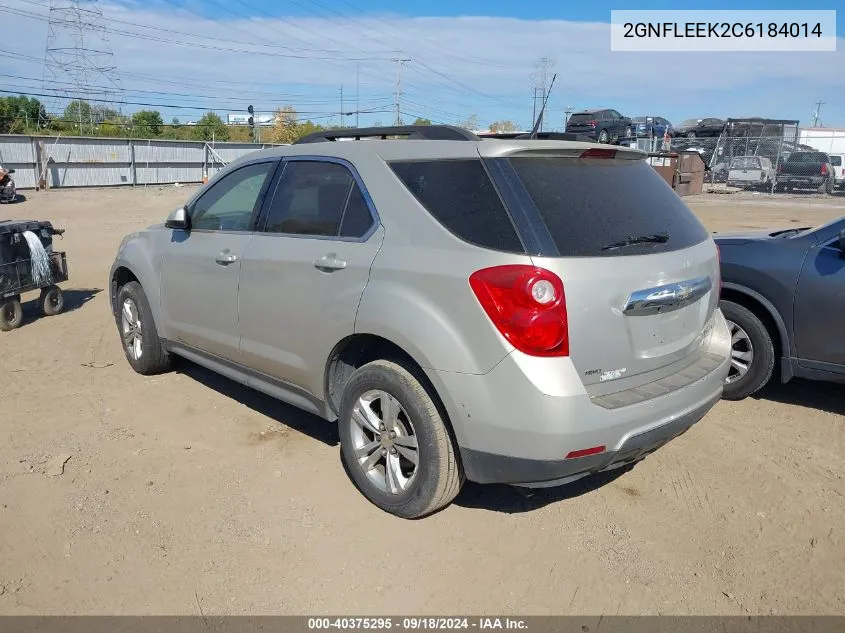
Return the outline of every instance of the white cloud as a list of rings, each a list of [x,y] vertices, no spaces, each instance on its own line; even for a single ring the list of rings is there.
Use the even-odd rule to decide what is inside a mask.
[[[827,102],[822,116],[827,122],[845,124],[841,95],[845,94],[845,51],[840,37],[838,53],[611,53],[608,24],[490,17],[448,17],[354,16],[354,21],[338,17],[241,18],[221,11],[208,20],[163,2],[103,4],[108,29],[210,46],[250,51],[237,53],[138,39],[112,32],[109,37],[124,88],[215,97],[207,98],[128,94],[126,100],[211,106],[219,110],[242,109],[248,101],[263,109],[290,102],[315,116],[339,111],[339,86],[344,83],[345,110],[354,109],[356,59],[360,59],[361,109],[389,109],[393,96],[396,66],[388,60],[401,54],[413,60],[403,68],[404,111],[450,122],[475,112],[484,120],[512,118],[527,126],[531,117],[532,74],[539,56],[553,58],[558,76],[550,105],[552,125],[566,106],[612,105],[630,115],[650,113],[677,119],[706,115],[729,116],[755,115],[807,119],[817,98]],[[47,23],[8,14],[2,48],[43,59]],[[40,63],[7,60],[4,67],[24,76],[41,77]],[[46,15],[43,6],[20,0],[10,0],[12,6]],[[140,24],[202,35],[203,39],[141,28]],[[390,112],[364,116],[361,122],[391,121]],[[38,85],[9,78],[3,83],[36,91]],[[329,60],[290,58],[281,55],[333,58]]]

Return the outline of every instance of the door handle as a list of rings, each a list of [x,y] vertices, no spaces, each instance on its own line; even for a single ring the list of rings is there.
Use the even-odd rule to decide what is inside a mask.
[[[346,261],[338,259],[337,258],[335,253],[330,253],[314,261],[315,268],[326,271],[332,271],[344,269],[348,265]]]
[[[237,261],[237,256],[228,251],[229,250],[224,250],[215,257],[216,263],[226,266]]]

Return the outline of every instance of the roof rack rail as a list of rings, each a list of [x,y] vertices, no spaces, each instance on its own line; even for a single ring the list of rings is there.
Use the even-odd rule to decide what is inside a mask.
[[[538,132],[533,138],[533,140],[555,140],[585,142],[596,143],[596,140],[581,134],[554,132]],[[486,138],[497,139],[517,139],[519,140],[532,139],[532,134],[528,132],[500,133],[494,133],[483,133],[479,135],[482,139]]]
[[[334,141],[342,139],[357,140],[364,138],[378,138],[385,139],[396,136],[419,140],[446,140],[479,141],[479,137],[467,130],[459,127],[447,125],[409,125],[405,126],[359,128],[348,128],[320,131],[309,134],[297,140],[294,144]]]

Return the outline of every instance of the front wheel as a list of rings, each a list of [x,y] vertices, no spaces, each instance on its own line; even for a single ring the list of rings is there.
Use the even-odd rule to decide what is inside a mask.
[[[22,324],[23,318],[23,312],[21,302],[18,297],[11,297],[4,300],[0,301],[0,331],[10,331],[17,328]]]
[[[770,380],[774,370],[775,354],[772,337],[762,320],[744,306],[727,300],[721,300],[720,307],[726,320],[731,336],[731,366],[724,386],[723,397],[728,400],[741,400],[758,391]]]
[[[354,372],[344,389],[338,422],[342,457],[352,481],[369,501],[383,510],[403,518],[418,518],[428,515],[449,504],[461,489],[464,479],[457,451],[443,417],[432,397],[421,383],[408,369],[394,362],[379,360],[366,364]]]
[[[118,309],[117,320],[123,348],[127,359],[134,370],[143,375],[151,375],[170,370],[172,359],[163,347],[158,335],[147,298],[139,283],[132,281],[121,287],[118,293]]]

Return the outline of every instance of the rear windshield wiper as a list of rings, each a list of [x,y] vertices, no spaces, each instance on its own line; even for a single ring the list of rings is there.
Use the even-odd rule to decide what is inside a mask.
[[[629,237],[617,242],[611,243],[601,247],[601,250],[613,250],[639,244],[652,243],[666,243],[669,239],[669,234],[652,234],[650,235],[646,235],[633,237]]]

